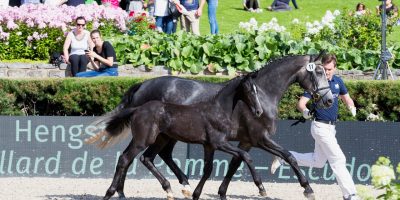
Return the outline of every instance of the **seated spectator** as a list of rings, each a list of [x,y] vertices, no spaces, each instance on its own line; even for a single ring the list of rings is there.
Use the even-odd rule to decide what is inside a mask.
[[[398,8],[394,3],[393,5],[392,0],[386,0],[386,15],[389,20],[395,20],[397,18],[398,14]],[[379,15],[381,14],[382,6],[383,5],[378,5],[380,6],[376,6],[377,14]],[[400,25],[400,19],[396,21],[395,24]]]
[[[398,13],[398,8],[397,6],[393,4],[391,0],[386,0],[386,14],[389,18],[393,18],[397,17]],[[377,14],[379,15],[381,14],[382,6],[383,5],[378,5],[377,7],[376,5]]]
[[[259,1],[257,0],[243,0],[243,4],[244,10],[246,10],[252,12],[262,12],[262,9],[260,9]]]
[[[354,15],[359,16],[366,14],[366,8],[364,4],[362,3],[358,3],[356,7],[356,11],[355,11]]]
[[[271,11],[290,11],[292,9],[289,5],[290,0],[274,0],[272,4],[267,9]],[[291,0],[295,8],[298,9],[298,8],[297,4],[295,0]]]
[[[72,76],[75,76],[78,72],[82,72],[86,71],[87,64],[89,62],[84,50],[92,49],[94,45],[90,39],[90,32],[85,29],[86,21],[84,17],[81,16],[76,18],[75,23],[76,21],[76,28],[69,32],[64,43],[63,49],[64,59],[65,63],[70,64]],[[69,51],[70,48],[70,53]]]
[[[118,76],[118,67],[116,55],[115,51],[112,45],[107,41],[103,41],[101,35],[100,31],[94,30],[90,33],[91,39],[95,46],[93,51],[86,51],[86,55],[90,61],[94,71],[81,72],[76,74],[77,77],[84,77],[107,76]]]

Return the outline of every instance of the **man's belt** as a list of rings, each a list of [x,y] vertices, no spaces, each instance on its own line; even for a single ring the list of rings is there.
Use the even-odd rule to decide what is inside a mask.
[[[337,121],[322,120],[320,119],[314,119],[314,121],[323,123],[331,125],[336,125],[336,123]]]

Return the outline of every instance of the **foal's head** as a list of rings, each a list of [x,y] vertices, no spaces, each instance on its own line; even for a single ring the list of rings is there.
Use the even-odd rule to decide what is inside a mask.
[[[253,73],[245,76],[242,81],[238,89],[239,99],[243,100],[247,105],[249,107],[253,114],[259,117],[262,115],[263,111],[259,98],[258,93],[258,88],[254,81],[254,79],[257,75],[257,73]]]

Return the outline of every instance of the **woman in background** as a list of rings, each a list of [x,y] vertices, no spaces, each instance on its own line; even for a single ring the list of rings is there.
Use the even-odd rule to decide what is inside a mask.
[[[362,3],[358,3],[356,7],[356,10],[355,15],[360,16],[360,15],[364,15],[366,12],[366,6]]]
[[[64,58],[65,62],[71,66],[71,73],[74,77],[78,72],[82,72],[86,71],[87,64],[89,62],[85,54],[85,50],[92,49],[94,45],[90,39],[90,32],[85,29],[86,21],[84,17],[81,16],[76,18],[76,28],[70,32],[68,34],[64,43],[63,50]]]
[[[90,61],[94,71],[82,72],[76,74],[77,77],[84,77],[107,76],[118,76],[118,67],[116,54],[114,49],[112,45],[107,41],[103,41],[101,35],[100,31],[94,30],[90,33],[91,39],[95,46],[93,51],[86,51],[86,55]]]

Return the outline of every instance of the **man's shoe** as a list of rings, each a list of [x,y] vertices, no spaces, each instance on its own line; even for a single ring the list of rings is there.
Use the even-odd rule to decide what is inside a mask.
[[[275,157],[271,165],[270,171],[272,175],[273,174],[276,172],[276,171],[284,162],[282,158],[275,156]]]
[[[353,195],[349,195],[348,197],[343,197],[344,200],[361,200],[361,199],[358,195],[354,194],[351,194]]]

